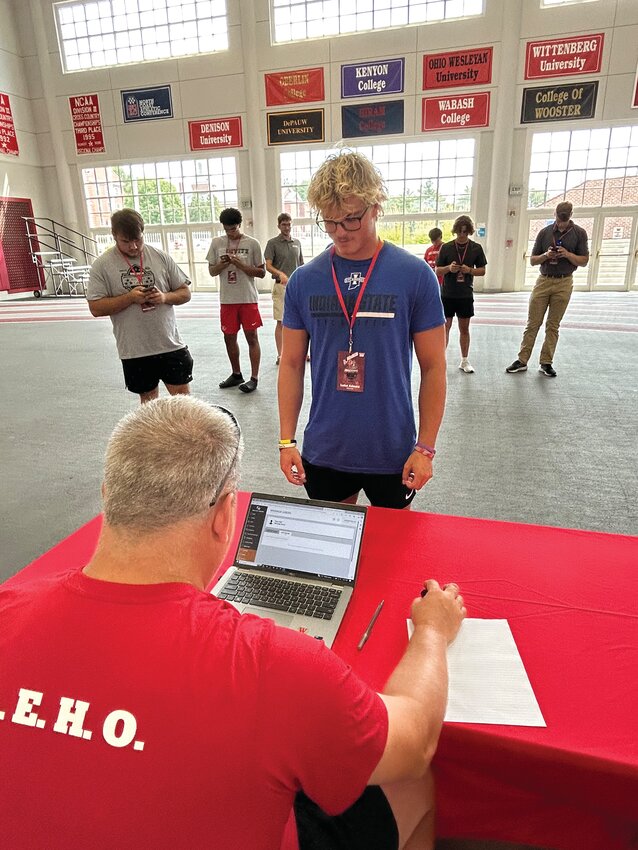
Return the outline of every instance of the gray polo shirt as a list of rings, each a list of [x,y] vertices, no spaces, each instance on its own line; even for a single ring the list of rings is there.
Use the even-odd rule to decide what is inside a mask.
[[[538,256],[543,254],[559,240],[565,249],[579,256],[589,256],[587,233],[583,228],[575,224],[570,220],[567,230],[561,234],[555,223],[548,225],[538,233],[532,252],[532,256]],[[540,269],[542,275],[551,276],[559,276],[572,274],[578,268],[565,258],[559,258],[555,264],[546,261],[541,264]]]
[[[143,310],[140,304],[135,303],[118,313],[110,316],[119,356],[121,360],[160,354],[180,349],[185,347],[177,329],[173,305],[160,304],[151,310]],[[117,248],[113,246],[96,259],[91,267],[87,295],[88,302],[102,298],[120,296],[140,284],[131,267],[140,272],[139,260],[130,260],[130,264]],[[149,245],[143,245],[143,285],[152,284],[163,292],[174,291],[191,282],[169,255]]]
[[[300,240],[294,239],[287,240],[281,234],[268,240],[264,253],[265,259],[270,261],[274,267],[290,277],[295,269],[304,264]]]

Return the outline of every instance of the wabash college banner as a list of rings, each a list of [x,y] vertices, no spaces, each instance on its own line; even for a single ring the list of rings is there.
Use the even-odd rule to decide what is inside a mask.
[[[525,79],[532,80],[559,76],[596,73],[600,71],[603,45],[604,41],[604,34],[598,34],[530,42],[526,45]]]
[[[461,128],[489,126],[490,92],[478,92],[470,95],[446,96],[423,98],[422,107],[422,131],[457,130]]]
[[[266,106],[275,106],[298,103],[319,101],[324,100],[324,73],[323,68],[316,68],[265,74]]]

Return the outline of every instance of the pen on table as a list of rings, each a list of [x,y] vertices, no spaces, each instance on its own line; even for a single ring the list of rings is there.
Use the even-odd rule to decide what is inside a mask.
[[[357,650],[361,650],[367,641],[376,622],[384,604],[384,600],[381,600],[374,613],[369,624],[363,634],[357,646]]]

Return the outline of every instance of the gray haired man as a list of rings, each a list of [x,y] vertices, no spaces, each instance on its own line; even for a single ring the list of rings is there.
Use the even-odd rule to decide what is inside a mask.
[[[416,630],[404,657],[379,696],[321,642],[238,610],[206,592],[233,539],[242,438],[238,424],[231,412],[182,395],[143,405],[117,424],[107,448],[104,483],[104,524],[96,552],[85,567],[0,591],[0,706],[20,703],[3,730],[2,767],[11,780],[0,798],[3,845],[18,850],[55,845],[73,848],[95,847],[96,828],[100,847],[229,847],[272,850],[297,828],[300,848],[431,848],[433,844],[433,797],[429,765],[437,745],[447,698],[446,650],[466,612],[457,586],[426,581],[428,594],[411,605]],[[36,775],[40,793],[28,793]]]

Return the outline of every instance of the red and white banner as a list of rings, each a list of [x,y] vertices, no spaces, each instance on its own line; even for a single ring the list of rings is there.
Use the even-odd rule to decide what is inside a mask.
[[[604,38],[603,32],[592,35],[528,42],[526,48],[525,80],[548,78],[559,76],[596,73],[600,71]]]
[[[426,54],[423,58],[423,90],[460,86],[483,85],[491,84],[492,70],[493,47],[477,48],[431,54]]]
[[[243,142],[241,117],[214,118],[195,121],[189,121],[190,150],[205,150],[222,148],[241,147]]]
[[[98,96],[97,94],[69,96],[69,102],[75,138],[76,150],[78,155],[84,154],[105,153],[105,148]]]
[[[423,98],[422,105],[422,131],[433,131],[466,129],[470,127],[483,127],[489,125],[490,109],[490,92],[481,92],[456,96],[446,96]]]
[[[0,92],[0,153],[16,156],[19,156],[19,150],[11,108],[8,94]]]
[[[265,80],[266,102],[267,106],[277,106],[297,103],[321,101],[325,99],[324,86],[324,71],[322,67],[316,68],[265,74]]]

